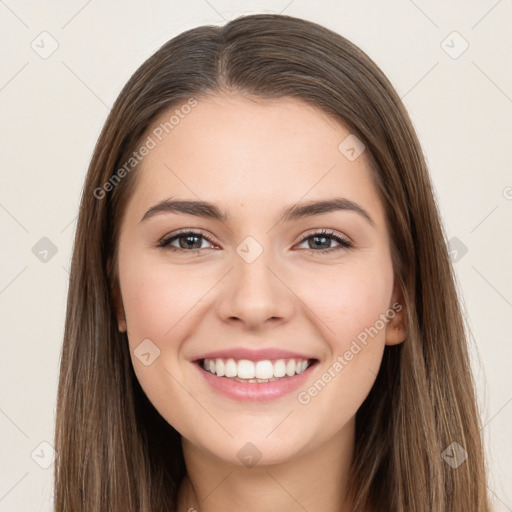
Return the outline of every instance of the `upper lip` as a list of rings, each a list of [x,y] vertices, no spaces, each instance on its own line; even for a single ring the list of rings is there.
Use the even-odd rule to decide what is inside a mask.
[[[254,362],[264,360],[293,359],[299,359],[304,360],[313,359],[312,357],[301,353],[275,348],[260,349],[258,350],[239,347],[240,348],[227,349],[214,351],[203,354],[193,359],[197,361],[204,359],[227,359],[231,358],[237,360],[246,359]]]

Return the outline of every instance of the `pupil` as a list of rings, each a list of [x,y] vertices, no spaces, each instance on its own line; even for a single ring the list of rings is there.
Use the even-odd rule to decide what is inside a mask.
[[[195,235],[187,235],[189,236],[184,236],[179,239],[181,240],[185,239],[188,241],[183,244],[180,243],[180,247],[183,248],[190,248],[190,244],[194,245],[193,241],[192,243],[191,240],[192,239],[199,239],[202,237]],[[201,247],[201,243],[199,240],[199,244],[198,247],[192,247],[195,248],[199,248]]]
[[[315,241],[315,242],[320,239],[327,242],[330,240],[327,237],[323,236],[315,236],[313,237]],[[326,243],[322,248],[329,248],[328,245],[330,244]]]

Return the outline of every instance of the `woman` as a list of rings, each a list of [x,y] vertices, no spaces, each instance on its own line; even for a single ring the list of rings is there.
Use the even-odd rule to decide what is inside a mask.
[[[57,407],[55,511],[280,510],[487,512],[486,474],[464,327],[442,229],[425,161],[410,119],[392,85],[366,54],[341,36],[311,22],[283,15],[248,15],[221,27],[205,26],[177,35],[143,64],[123,88],[100,135],[85,182],[73,254]]]

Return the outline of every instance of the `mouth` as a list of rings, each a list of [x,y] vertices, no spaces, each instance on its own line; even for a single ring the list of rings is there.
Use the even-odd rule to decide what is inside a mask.
[[[254,361],[247,359],[221,358],[202,358],[195,361],[197,367],[208,384],[215,390],[233,399],[254,401],[274,399],[290,392],[304,384],[319,361],[313,358],[307,359],[295,358],[269,359]]]
[[[318,361],[315,359],[294,359],[296,358],[285,359],[252,361],[247,359],[236,360],[232,358],[224,359],[221,358],[211,359],[204,359],[198,360],[198,364],[207,372],[218,377],[224,377],[238,382],[255,383],[264,383],[271,382],[301,374]]]

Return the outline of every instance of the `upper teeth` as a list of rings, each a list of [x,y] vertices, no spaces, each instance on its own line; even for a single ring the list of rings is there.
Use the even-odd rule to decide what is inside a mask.
[[[287,376],[291,376],[302,373],[309,365],[309,360],[291,359],[287,360],[283,359],[275,360],[263,360],[256,362],[244,359],[236,361],[231,358],[226,360],[220,359],[203,359],[203,368],[207,371],[218,376],[233,377],[237,377],[243,379],[266,379],[277,378]]]

